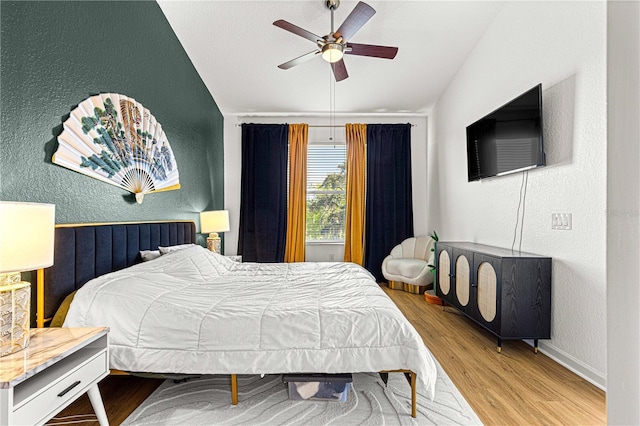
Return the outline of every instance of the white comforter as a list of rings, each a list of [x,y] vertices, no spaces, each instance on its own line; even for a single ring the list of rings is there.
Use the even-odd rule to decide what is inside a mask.
[[[238,263],[197,246],[164,255],[157,259],[97,278],[84,285],[76,294],[65,321],[67,327],[109,326],[110,368],[136,372],[215,374],[274,374],[294,372],[353,373],[400,369],[408,369],[417,373],[419,381],[433,394],[436,376],[435,362],[418,333],[365,269],[350,263],[292,263],[274,264]]]

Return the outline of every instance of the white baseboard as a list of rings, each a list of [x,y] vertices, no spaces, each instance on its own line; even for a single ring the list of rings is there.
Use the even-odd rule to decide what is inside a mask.
[[[606,378],[601,372],[597,371],[563,351],[541,340],[539,342],[539,351],[574,373],[606,392]],[[530,340],[526,340],[532,347],[534,343]]]

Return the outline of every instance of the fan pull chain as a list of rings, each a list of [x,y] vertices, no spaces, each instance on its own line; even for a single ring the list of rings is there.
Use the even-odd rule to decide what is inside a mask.
[[[331,67],[329,69],[329,83],[330,87],[329,94],[329,117],[330,131],[329,140],[334,142],[334,148],[335,146],[335,80],[333,77],[333,73]]]
[[[332,138],[334,142],[334,149],[335,147],[335,140],[336,142],[335,135],[335,127],[336,129],[335,122],[336,102],[336,96],[335,92],[336,88],[336,84],[335,79],[331,79],[333,98],[333,104],[332,108],[333,116],[332,129],[331,127],[332,134]]]

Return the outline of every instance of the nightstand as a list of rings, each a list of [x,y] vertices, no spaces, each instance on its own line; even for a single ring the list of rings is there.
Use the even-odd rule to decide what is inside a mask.
[[[0,358],[0,425],[27,424],[40,424],[45,422],[86,392],[89,397],[99,422],[101,426],[109,425],[97,384],[103,378],[109,374],[108,339],[108,327],[99,328],[39,328],[31,329],[30,342],[26,349],[4,357]]]

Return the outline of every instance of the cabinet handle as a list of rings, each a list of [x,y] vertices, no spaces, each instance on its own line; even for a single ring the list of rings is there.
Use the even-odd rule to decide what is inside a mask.
[[[60,397],[64,396],[67,393],[77,386],[81,383],[81,381],[77,381],[73,383],[68,387],[64,390],[60,392],[57,396]]]

